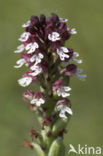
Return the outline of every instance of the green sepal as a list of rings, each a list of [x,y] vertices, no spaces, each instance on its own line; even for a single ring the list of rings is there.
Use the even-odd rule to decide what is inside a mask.
[[[54,140],[51,146],[49,151],[48,156],[64,156],[65,152],[65,150],[62,139],[63,138],[59,137],[55,140]]]

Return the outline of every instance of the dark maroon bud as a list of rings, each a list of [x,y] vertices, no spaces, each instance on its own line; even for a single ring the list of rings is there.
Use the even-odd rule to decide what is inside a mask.
[[[51,48],[53,52],[56,52],[57,50],[57,48],[58,50],[61,45],[61,41],[57,41],[53,43],[52,44]]]
[[[46,24],[46,19],[45,15],[41,14],[40,17],[40,24]]]
[[[30,26],[26,28],[26,32],[30,32],[31,34],[35,34],[35,30],[33,26]]]
[[[72,76],[76,73],[77,69],[77,66],[74,64],[70,64],[66,67],[66,71],[65,69],[64,75],[68,76]]]
[[[59,26],[58,30],[60,34],[65,32],[66,30],[67,32],[67,27],[66,23],[61,23]]]
[[[41,67],[44,73],[47,72],[48,68],[48,63],[46,61],[42,61],[40,64]]]
[[[31,40],[34,42],[36,42],[40,45],[41,42],[37,35],[33,34],[31,36]]]
[[[51,18],[52,22],[57,23],[59,22],[59,18],[56,14],[52,13],[52,17]]]
[[[53,30],[54,26],[52,23],[51,23],[47,25],[45,31],[47,37],[49,33],[50,35]]]
[[[69,48],[69,56],[71,59],[73,55],[73,51],[74,52],[72,48]]]
[[[32,24],[35,26],[37,26],[39,23],[39,18],[36,16],[31,16],[31,20],[30,18]]]
[[[61,36],[62,39],[64,40],[68,40],[70,37],[72,35],[67,32],[69,31],[65,31]]]

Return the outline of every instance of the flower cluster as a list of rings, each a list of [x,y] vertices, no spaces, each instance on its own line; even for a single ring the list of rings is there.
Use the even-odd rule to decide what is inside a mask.
[[[23,34],[22,33],[19,39],[21,43],[14,52],[17,53],[21,53],[21,59],[19,59],[16,63],[15,68],[19,68],[25,65],[28,69],[17,82],[23,87],[27,87],[31,84],[37,84],[37,82],[40,87],[40,90],[35,92],[29,89],[28,90],[24,92],[23,96],[24,100],[29,101],[32,110],[37,111],[43,115],[42,125],[52,124],[53,114],[54,116],[53,111],[56,115],[56,119],[60,117],[63,118],[67,118],[68,115],[72,115],[72,111],[70,101],[68,98],[70,96],[70,92],[71,88],[67,85],[69,85],[69,81],[72,76],[76,76],[77,78],[81,80],[85,80],[86,75],[82,75],[83,70],[78,68],[77,65],[82,63],[82,59],[78,59],[79,55],[79,54],[72,49],[73,48],[65,47],[65,43],[72,35],[77,33],[74,27],[72,29],[67,26],[67,22],[68,20],[63,18],[59,18],[56,14],[52,14],[50,17],[46,18],[46,16],[42,14],[41,13],[40,17],[35,16],[31,16],[30,20],[28,21],[24,24],[22,26],[25,30]],[[49,116],[49,118],[46,117]]]
[[[40,19],[36,16],[32,16],[30,20],[25,24],[21,26],[25,28],[25,32],[21,35],[19,39],[22,43],[20,46],[18,46],[16,51],[13,52],[17,53],[21,53],[22,51],[21,58],[16,63],[18,64],[13,67],[18,68],[22,67],[24,64],[30,69],[24,74],[23,74],[22,78],[18,80],[18,82],[21,86],[25,87],[36,81],[44,81],[39,79],[45,79],[44,86],[48,78],[53,79],[54,83],[52,84],[52,88],[53,88],[51,92],[55,93],[55,91],[59,97],[65,98],[71,94],[67,93],[67,92],[71,90],[71,88],[63,85],[63,80],[59,80],[56,78],[62,79],[67,76],[70,77],[74,75],[81,80],[85,79],[86,75],[82,75],[79,73],[82,73],[82,69],[78,69],[76,65],[70,62],[81,63],[82,63],[82,60],[76,58],[80,55],[78,53],[73,51],[73,49],[64,47],[64,42],[70,38],[72,34],[76,34],[76,30],[74,28],[72,29],[68,28],[66,22],[68,21],[67,19],[59,18],[56,14],[52,14],[52,16],[46,19],[45,15],[40,15]],[[27,91],[25,96],[31,96],[31,102],[32,104],[36,104],[36,106],[40,106],[45,103],[45,94],[44,96],[42,92],[31,93],[30,91]],[[68,111],[67,106],[65,107],[57,108],[59,111],[63,109]],[[51,72],[55,69],[54,73]],[[64,112],[64,116],[61,117],[66,117]],[[65,101],[64,104],[60,103],[65,106]],[[53,78],[50,77],[52,76]],[[68,113],[71,114],[73,113]]]

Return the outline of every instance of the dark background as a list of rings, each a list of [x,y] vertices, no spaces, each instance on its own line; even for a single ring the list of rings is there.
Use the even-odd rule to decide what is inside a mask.
[[[75,148],[79,144],[83,145],[87,144],[89,146],[103,146],[103,105],[102,101],[103,93],[103,0],[38,0],[0,0],[0,156],[36,156],[34,152],[23,147],[23,141],[25,138],[29,138],[29,131],[31,127],[35,127],[38,131],[39,128],[36,121],[36,117],[33,113],[28,110],[27,105],[22,100],[22,94],[25,89],[17,85],[17,79],[21,78],[21,74],[25,71],[22,69],[16,71],[13,67],[16,61],[20,56],[19,54],[14,54],[13,52],[19,44],[18,40],[19,36],[23,31],[21,25],[27,21],[31,15],[38,15],[42,13],[48,16],[53,12],[58,14],[61,18],[62,17],[69,19],[68,26],[74,27],[78,30],[78,34],[73,36],[68,43],[68,46],[73,48],[80,53],[80,56],[83,60],[83,64],[79,66],[84,69],[84,73],[88,75],[87,79],[84,83],[80,81],[75,78],[72,79],[70,85],[72,88],[71,94],[72,108],[74,113],[68,126],[68,134],[65,135],[64,142],[66,146],[66,150],[69,151],[69,144],[73,144]]]

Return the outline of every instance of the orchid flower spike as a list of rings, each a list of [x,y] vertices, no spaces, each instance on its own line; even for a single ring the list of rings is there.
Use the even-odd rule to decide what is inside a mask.
[[[24,143],[25,147],[34,149],[38,152],[38,156],[42,155],[43,156],[47,155],[50,156],[64,156],[64,150],[63,137],[66,130],[66,126],[73,112],[71,107],[70,96],[71,93],[70,80],[73,76],[83,81],[85,80],[86,76],[84,73],[82,76],[82,69],[77,67],[77,65],[82,63],[82,59],[78,59],[79,53],[75,52],[72,48],[70,48],[67,43],[67,48],[65,45],[66,41],[70,39],[72,35],[77,33],[76,29],[68,27],[67,24],[68,20],[64,18],[59,18],[57,14],[53,14],[49,17],[47,17],[41,13],[40,17],[34,15],[26,22],[21,26],[24,28],[24,32],[20,35],[19,40],[21,43],[13,53],[21,54],[21,59],[17,60],[16,64],[13,68],[20,68],[25,65],[27,70],[18,80],[18,84],[23,87],[28,88],[23,94],[23,99],[28,102],[29,109],[36,113],[38,120],[40,123],[41,130],[37,132],[33,127],[30,132],[31,137],[31,141],[25,140]],[[35,140],[38,139],[35,144]]]

